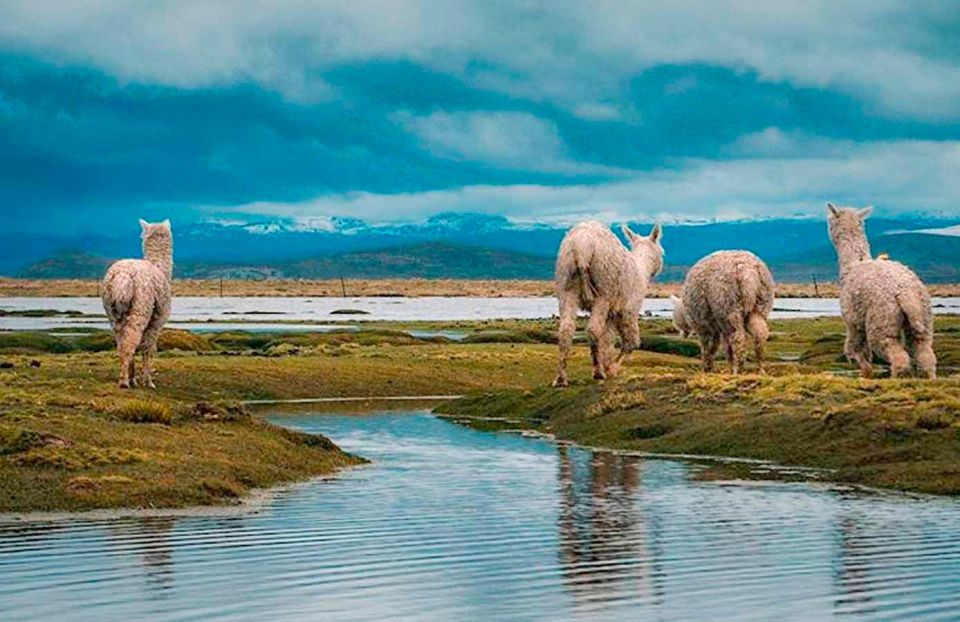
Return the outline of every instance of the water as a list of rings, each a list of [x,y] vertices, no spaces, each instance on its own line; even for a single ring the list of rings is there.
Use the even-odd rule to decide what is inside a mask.
[[[960,505],[954,500],[850,493],[798,484],[723,484],[692,481],[694,466],[679,462],[591,452],[515,435],[476,432],[421,413],[343,416],[277,415],[283,425],[327,434],[344,447],[373,459],[376,464],[284,492],[256,513],[236,516],[68,521],[0,526],[0,620],[114,619],[473,620],[822,620],[956,620],[960,606]]]
[[[378,297],[338,298],[255,297],[235,298],[179,297],[174,300],[170,326],[192,330],[232,329],[241,330],[298,330],[298,328],[281,322],[308,322],[313,330],[330,330],[330,322],[383,321],[444,321],[549,318],[557,314],[557,301],[551,297],[498,298],[442,297],[403,298]],[[58,317],[31,318],[19,317],[0,317],[0,330],[49,330],[55,328],[107,328],[100,298],[42,298],[0,297],[0,310],[17,311],[42,309],[83,313],[89,316],[80,318]],[[785,298],[776,300],[772,318],[797,318],[840,315],[837,299],[795,299]],[[647,299],[643,310],[653,317],[670,317],[673,307],[670,299]],[[935,313],[960,313],[960,298],[935,298]],[[365,311],[363,315],[343,315],[332,312],[345,309]]]

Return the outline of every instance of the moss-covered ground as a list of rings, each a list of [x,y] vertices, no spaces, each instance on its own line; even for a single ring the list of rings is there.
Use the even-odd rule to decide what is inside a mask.
[[[361,462],[322,438],[291,433],[269,424],[237,405],[244,400],[444,394],[470,394],[467,398],[441,406],[443,412],[470,425],[533,429],[587,444],[646,451],[746,457],[828,469],[836,480],[926,492],[960,494],[960,318],[937,318],[937,345],[942,375],[941,380],[858,380],[842,356],[842,327],[838,319],[774,321],[770,376],[699,374],[696,343],[672,336],[667,321],[644,321],[645,350],[632,355],[621,377],[600,385],[590,380],[587,348],[577,346],[570,371],[575,385],[562,391],[548,388],[557,364],[553,321],[523,322],[368,324],[359,332],[269,334],[238,332],[200,335],[166,330],[156,365],[157,391],[116,389],[117,368],[107,333],[0,333],[0,511],[67,510],[114,507],[169,507],[232,502],[249,490],[302,479]],[[410,336],[408,330],[456,330],[468,335],[464,342]]]
[[[601,384],[582,379],[564,391],[541,386],[530,390],[486,391],[441,406],[438,411],[464,424],[487,429],[527,429],[588,445],[645,452],[749,458],[825,470],[824,477],[834,481],[928,493],[960,495],[960,379],[958,365],[960,320],[953,317],[937,319],[937,350],[941,365],[941,379],[860,380],[842,355],[843,328],[838,319],[774,321],[769,353],[773,362],[770,375],[745,374],[735,378],[725,373],[700,374],[695,358],[640,352],[619,378]]]

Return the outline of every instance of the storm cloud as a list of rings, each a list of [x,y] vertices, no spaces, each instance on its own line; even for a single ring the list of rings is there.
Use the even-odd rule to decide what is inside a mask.
[[[720,219],[819,214],[822,199],[876,204],[879,211],[956,213],[960,190],[953,174],[960,162],[960,18],[950,2],[557,2],[243,2],[201,0],[155,3],[0,0],[0,202],[13,230],[78,229],[128,214],[198,220],[238,214],[312,218],[338,215],[375,220],[411,220],[450,210],[501,214],[520,221],[565,221],[591,215],[609,219]]]

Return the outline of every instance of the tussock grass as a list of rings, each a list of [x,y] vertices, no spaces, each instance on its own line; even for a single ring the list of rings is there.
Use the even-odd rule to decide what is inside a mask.
[[[133,399],[120,402],[109,408],[107,414],[111,417],[118,420],[133,423],[151,423],[169,425],[173,422],[173,414],[169,405],[162,402],[143,399]]]

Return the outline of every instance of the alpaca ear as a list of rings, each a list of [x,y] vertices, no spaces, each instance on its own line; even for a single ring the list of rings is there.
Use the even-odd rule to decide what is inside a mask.
[[[141,218],[140,220],[139,218],[139,223],[142,229],[142,230],[146,231],[148,228],[150,223]]]
[[[662,228],[660,223],[656,223],[653,227],[649,236],[649,238],[653,243],[659,244],[662,237]]]
[[[680,303],[682,302],[682,300],[679,296],[671,294],[670,296],[670,300],[674,303],[675,306]]]
[[[167,228],[168,230],[171,228],[171,224],[169,219],[164,219],[160,224],[160,226]]]
[[[639,236],[637,236],[625,223],[621,225],[621,230],[623,234],[627,239],[632,247],[636,242]]]
[[[829,215],[834,216],[834,217],[839,216],[839,208],[831,202],[827,202],[826,205]]]
[[[874,206],[870,205],[858,211],[858,215],[861,220],[866,220],[871,214]]]

